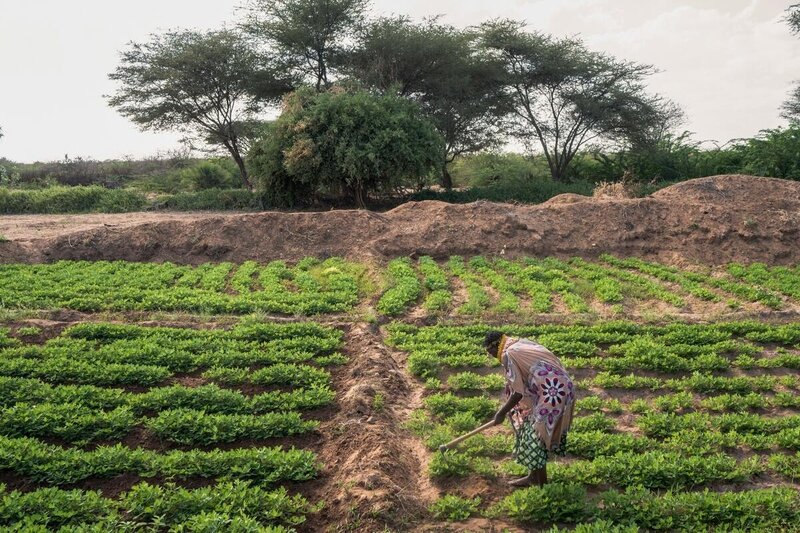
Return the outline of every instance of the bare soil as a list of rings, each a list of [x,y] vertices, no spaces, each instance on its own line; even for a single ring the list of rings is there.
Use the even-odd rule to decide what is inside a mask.
[[[385,213],[356,210],[334,210],[325,212],[199,213],[131,213],[125,214],[0,216],[0,234],[9,240],[0,244],[0,262],[47,262],[63,259],[161,261],[195,264],[208,261],[297,260],[308,255],[380,260],[399,256],[430,255],[439,259],[454,255],[523,255],[592,258],[604,253],[676,263],[686,261],[716,265],[733,261],[785,264],[800,263],[800,182],[738,175],[724,175],[686,181],[639,199],[591,198],[565,194],[536,206],[483,202],[452,204],[434,201],[410,202]]]

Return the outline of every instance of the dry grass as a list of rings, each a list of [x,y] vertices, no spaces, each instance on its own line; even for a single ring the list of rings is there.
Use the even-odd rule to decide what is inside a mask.
[[[599,199],[606,198],[612,199],[627,198],[635,198],[639,196],[641,192],[641,184],[637,182],[634,175],[629,171],[625,171],[621,181],[617,182],[609,182],[603,181],[598,183],[593,190],[592,196]]]

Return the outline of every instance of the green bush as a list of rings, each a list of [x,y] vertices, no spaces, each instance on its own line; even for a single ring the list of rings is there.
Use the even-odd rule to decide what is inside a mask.
[[[230,170],[225,168],[219,163],[211,161],[201,161],[178,172],[181,180],[186,187],[195,190],[222,189],[235,187],[242,184]]]
[[[546,162],[543,157],[530,157],[516,153],[505,153],[483,152],[463,156],[456,159],[449,167],[455,186],[484,187],[497,185],[520,184],[536,180],[549,180],[550,172]]]
[[[476,497],[471,499],[463,498],[456,495],[447,494],[429,506],[429,510],[434,517],[438,519],[444,519],[452,521],[461,521],[466,520],[478,512],[478,507],[481,503],[481,499]]]
[[[30,190],[12,190],[0,187],[0,214],[66,213],[101,212],[129,212],[143,209],[147,203],[145,197],[139,193],[127,190],[113,190],[98,186],[78,186],[72,187],[57,186],[44,189]]]
[[[324,194],[342,197],[362,207],[370,194],[385,193],[414,185],[416,180],[427,176],[440,161],[442,141],[432,124],[422,116],[415,104],[406,99],[394,96],[381,96],[362,91],[336,89],[319,94],[311,90],[300,90],[287,97],[283,112],[263,139],[256,143],[249,156],[249,166],[268,202],[280,206],[308,205]]]
[[[183,211],[210,210],[259,210],[262,205],[261,195],[245,189],[223,189],[214,188],[192,192],[181,192],[174,194],[161,196],[152,202],[155,209],[163,209]]]

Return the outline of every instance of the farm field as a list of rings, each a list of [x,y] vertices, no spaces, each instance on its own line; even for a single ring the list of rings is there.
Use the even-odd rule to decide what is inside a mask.
[[[633,258],[622,259],[605,254],[596,261],[551,258],[489,259],[479,256],[466,259],[456,255],[443,262],[428,257],[395,259],[384,266],[332,258],[321,261],[309,257],[289,267],[283,260],[262,264],[250,261],[238,265],[226,262],[189,266],[161,263],[60,261],[52,264],[26,265],[18,264],[0,265],[0,309],[69,309],[87,312],[110,311],[172,311],[205,314],[235,314],[262,313],[305,316],[351,312],[361,305],[373,305],[380,316],[389,318],[462,320],[493,319],[524,321],[549,315],[609,318],[632,316],[648,319],[685,315],[710,316],[798,311],[800,307],[800,267],[731,264],[715,268],[692,265],[680,268]]]
[[[420,257],[416,263],[403,258],[389,262],[387,274],[393,286],[378,302],[378,310],[387,316],[436,317],[467,320],[477,318],[508,320],[510,316],[522,321],[546,315],[589,315],[608,318],[635,315],[645,318],[656,316],[690,314],[711,316],[742,312],[795,311],[800,303],[800,271],[795,267],[768,267],[762,264],[743,265],[734,263],[718,268],[691,266],[680,268],[632,258],[622,259],[603,254],[596,262],[576,258],[562,260],[554,258],[490,259],[478,256],[466,260],[458,255],[439,263],[428,257]]]
[[[0,527],[22,530],[107,531],[471,531],[581,528],[585,531],[686,530],[790,530],[800,522],[800,267],[732,264],[716,267],[674,266],[604,255],[595,260],[543,258],[401,258],[380,264],[338,259],[202,264],[61,261],[50,264],[0,264]],[[550,462],[548,487],[512,490],[504,482],[520,473],[510,457],[512,436],[508,427],[495,428],[442,455],[437,445],[488,420],[498,407],[504,381],[497,367],[479,348],[484,332],[495,326],[539,340],[560,357],[579,385],[577,411],[565,457]]]
[[[334,400],[329,368],[343,363],[341,330],[312,324],[243,324],[230,330],[153,327],[88,322],[69,327],[42,344],[25,342],[25,335],[36,335],[35,327],[16,331],[23,340],[8,336],[8,330],[0,330],[0,468],[4,473],[2,522],[6,525],[30,524],[52,528],[90,524],[105,530],[176,527],[199,531],[227,527],[244,530],[265,522],[281,530],[299,525],[317,507],[295,491],[290,494],[282,485],[312,480],[321,466],[311,444],[321,416]]]
[[[444,494],[430,509],[440,519],[465,520],[472,516],[502,517],[537,529],[556,523],[572,525],[602,520],[609,524],[634,524],[645,529],[700,529],[785,530],[798,527],[800,500],[796,483],[800,476],[800,323],[771,326],[753,321],[706,325],[671,324],[663,326],[642,326],[628,321],[584,326],[543,325],[511,327],[509,333],[537,339],[562,359],[578,386],[577,414],[568,438],[566,457],[548,465],[551,484],[542,489],[503,490],[502,480],[526,474],[509,459],[513,437],[503,428],[473,438],[455,451],[437,452],[438,446],[490,419],[499,407],[498,395],[504,386],[497,362],[486,357],[479,346],[488,326],[412,326],[396,323],[389,327],[388,343],[408,353],[408,369],[428,391],[421,407],[413,413],[407,426],[424,441],[431,454],[426,473]]]

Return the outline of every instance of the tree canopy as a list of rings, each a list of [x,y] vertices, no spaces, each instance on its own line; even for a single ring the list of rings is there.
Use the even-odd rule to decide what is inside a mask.
[[[590,51],[578,39],[558,39],[540,33],[524,31],[521,22],[507,20],[487,22],[480,27],[482,45],[486,50],[504,63],[507,91],[513,102],[514,134],[532,147],[537,144],[542,148],[554,180],[564,180],[570,162],[581,148],[591,143],[644,143],[677,119],[679,115],[676,108],[660,97],[646,94],[644,80],[655,72],[652,66],[618,60],[605,54]]]
[[[370,23],[360,37],[358,45],[349,57],[345,70],[367,86],[409,98],[417,102],[428,117],[433,121],[444,140],[440,166],[443,186],[453,186],[446,166],[457,156],[486,149],[500,144],[503,140],[502,131],[503,118],[508,112],[503,85],[501,63],[479,54],[472,34],[430,19],[422,23],[414,23],[406,16],[380,18]]]
[[[793,4],[786,10],[787,14],[787,21],[789,25],[792,32],[796,34],[800,34],[800,4]]]
[[[781,116],[791,121],[800,122],[800,83],[798,83],[791,92],[788,100],[781,106]],[[787,13],[786,19],[793,34],[800,35],[800,4],[795,4],[786,9]]]
[[[224,147],[237,163],[245,186],[252,188],[243,160],[247,136],[241,126],[250,123],[260,109],[262,100],[277,100],[289,88],[265,58],[259,55],[235,32],[223,30],[207,32],[187,31],[174,31],[152,36],[150,41],[143,43],[131,43],[121,55],[121,63],[109,78],[119,83],[118,91],[109,98],[109,104],[145,130],[172,130],[193,134],[215,145]]]
[[[292,73],[298,83],[311,83],[318,91],[330,86],[332,79],[332,71],[336,60],[344,51],[347,43],[364,20],[369,0],[250,0],[245,7],[246,16],[243,26],[245,30],[268,46],[277,56],[284,70]]]

